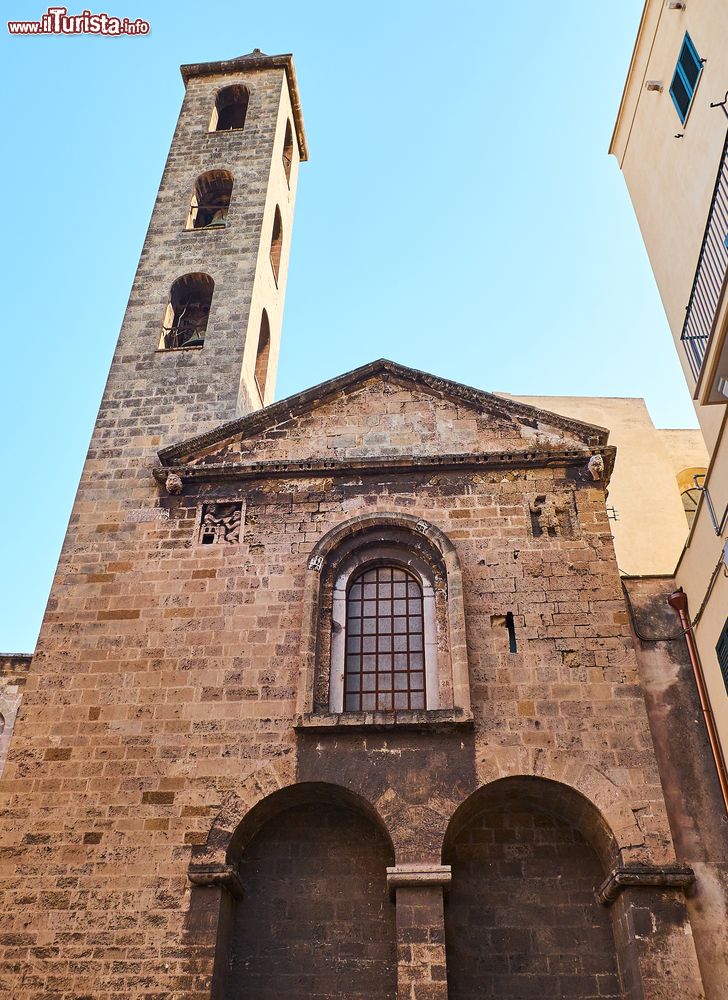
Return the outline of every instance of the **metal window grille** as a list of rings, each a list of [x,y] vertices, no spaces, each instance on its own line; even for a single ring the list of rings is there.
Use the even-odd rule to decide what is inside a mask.
[[[352,582],[347,597],[345,684],[345,711],[386,711],[425,708],[424,636],[422,587],[415,576],[399,566],[378,566],[361,572]]]
[[[718,309],[728,268],[728,247],[726,240],[728,233],[728,134],[721,155],[720,163],[696,270],[681,337],[693,376],[699,378]]]

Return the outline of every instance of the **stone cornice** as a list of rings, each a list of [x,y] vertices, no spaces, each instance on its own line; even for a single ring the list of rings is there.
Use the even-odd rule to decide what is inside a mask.
[[[162,466],[169,467],[185,464],[191,459],[235,436],[248,437],[309,411],[325,401],[354,390],[369,379],[377,375],[406,387],[413,387],[508,421],[515,421],[535,429],[540,422],[578,437],[589,450],[603,452],[609,435],[608,430],[543,410],[526,404],[431,375],[384,359],[379,359],[355,370],[327,381],[245,416],[221,425],[213,430],[162,449],[158,453]]]
[[[250,71],[277,68],[285,69],[296,130],[300,157],[302,161],[308,160],[308,151],[293,55],[289,53],[274,55],[267,55],[255,49],[252,53],[228,60],[221,61],[182,65],[180,69],[185,85],[191,78],[203,76],[226,75]]]
[[[447,471],[476,471],[492,469],[518,469],[560,466],[576,467],[584,472],[579,478],[596,486],[586,472],[586,464],[592,453],[586,450],[536,450],[528,452],[506,452],[490,453],[358,458],[342,460],[326,459],[311,459],[296,461],[276,461],[249,463],[212,463],[205,465],[170,465],[152,470],[154,478],[163,485],[170,474],[179,476],[184,483],[191,482],[294,478],[338,478],[361,474],[384,472],[409,474],[436,470]],[[603,489],[607,484],[614,461],[615,449],[610,446],[603,450],[606,474],[599,484]]]
[[[216,863],[205,864],[195,863],[190,863],[188,870],[188,877],[190,882],[197,886],[209,888],[221,887],[230,893],[234,898],[239,899],[243,897],[243,887],[237,869],[231,865]]]
[[[452,881],[451,866],[422,863],[418,864],[404,864],[391,867],[387,867],[387,886],[391,896],[395,895],[397,888],[427,888],[437,886],[447,889]]]
[[[472,728],[474,721],[472,713],[459,708],[449,709],[419,709],[392,711],[369,711],[336,713],[330,712],[311,712],[297,715],[294,720],[294,728],[298,731],[314,731],[320,734],[364,730],[369,731],[392,730],[413,730],[429,729],[435,731],[459,730],[463,728]]]
[[[680,864],[660,866],[634,864],[615,867],[596,891],[596,896],[599,903],[606,906],[611,905],[623,890],[630,888],[660,888],[684,891],[695,881],[695,874],[688,865]]]

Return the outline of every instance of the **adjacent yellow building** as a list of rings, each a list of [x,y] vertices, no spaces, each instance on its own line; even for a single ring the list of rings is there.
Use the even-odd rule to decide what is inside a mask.
[[[728,271],[728,3],[724,0],[647,0],[644,10],[610,147],[623,172],[708,450],[706,477],[698,478],[699,502],[687,543],[675,570],[676,583],[687,593],[688,641],[703,673],[725,758],[728,751],[728,576],[726,542],[728,515],[728,435],[725,428],[728,397],[728,297],[725,290]]]
[[[701,432],[696,429],[659,429],[654,426],[643,398],[593,397],[518,396],[519,401],[568,417],[607,428],[610,432],[609,443],[617,447],[617,457],[609,485],[608,508],[618,565],[624,575],[672,575],[682,552],[694,514],[696,494],[693,477],[706,471],[708,454]]]

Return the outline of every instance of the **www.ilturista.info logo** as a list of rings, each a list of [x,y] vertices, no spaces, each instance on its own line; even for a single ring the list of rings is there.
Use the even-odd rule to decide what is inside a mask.
[[[8,32],[15,35],[86,34],[112,36],[135,35],[147,35],[150,30],[149,22],[138,18],[133,20],[129,18],[100,13],[95,14],[88,10],[84,10],[79,14],[69,15],[66,7],[49,7],[37,21],[8,21]]]

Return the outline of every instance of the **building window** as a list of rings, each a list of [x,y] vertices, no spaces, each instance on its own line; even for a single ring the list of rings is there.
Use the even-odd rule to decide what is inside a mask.
[[[270,328],[266,309],[262,313],[256,356],[255,369],[255,379],[262,403],[265,401],[265,391],[267,379],[270,348]]]
[[[451,721],[469,724],[472,719],[460,566],[454,544],[435,526],[406,513],[381,512],[359,515],[334,527],[322,537],[309,557],[304,602],[307,627],[301,651],[303,664],[297,706],[301,726],[317,725],[323,716],[342,715],[336,725],[367,725],[369,712],[392,716],[384,725],[423,721],[422,711],[448,715]]]
[[[233,185],[233,176],[226,170],[216,170],[203,173],[196,181],[186,228],[189,230],[223,228],[226,226]]]
[[[682,492],[681,497],[688,525],[690,527],[692,526],[701,495],[701,490],[696,487],[692,487]]]
[[[368,569],[356,576],[349,588],[347,598],[344,711],[425,709],[425,668],[423,592],[420,582],[410,571],[395,565],[384,565]]]
[[[682,124],[686,121],[703,68],[703,64],[688,33],[686,32],[679,54],[675,71],[670,88],[670,94]]]
[[[411,709],[436,709],[442,705],[438,671],[438,591],[440,602],[445,598],[446,582],[423,548],[419,552],[409,546],[407,538],[388,540],[380,534],[357,546],[337,569],[332,590],[330,646],[329,711],[401,711]]]
[[[677,476],[677,482],[682,504],[689,528],[692,526],[701,497],[702,491],[696,484],[699,479],[704,480],[707,469],[703,467],[691,467],[682,470]]]
[[[728,694],[728,619],[727,619],[716,647],[717,656],[726,691]]]
[[[270,258],[273,273],[277,285],[279,275],[282,245],[282,222],[280,210],[276,205],[271,239]]]
[[[159,345],[161,350],[175,350],[185,348],[199,348],[203,347],[214,287],[214,282],[210,275],[202,273],[192,273],[178,278],[172,285]]]
[[[468,723],[472,720],[461,570],[454,544],[434,525],[401,512],[379,512],[359,515],[332,528],[310,553],[304,599],[306,632],[301,651],[303,665],[297,703],[299,724],[316,726],[323,716],[342,715],[341,726],[368,724],[367,713],[392,713],[391,724],[422,721],[422,711],[450,714],[451,721]]]
[[[240,130],[244,128],[248,108],[249,94],[247,88],[241,85],[234,85],[222,89],[217,95],[210,123],[209,131],[214,132]]]
[[[293,140],[291,123],[287,120],[284,142],[284,146],[282,156],[282,162],[287,182],[290,186],[290,179],[293,155]]]

